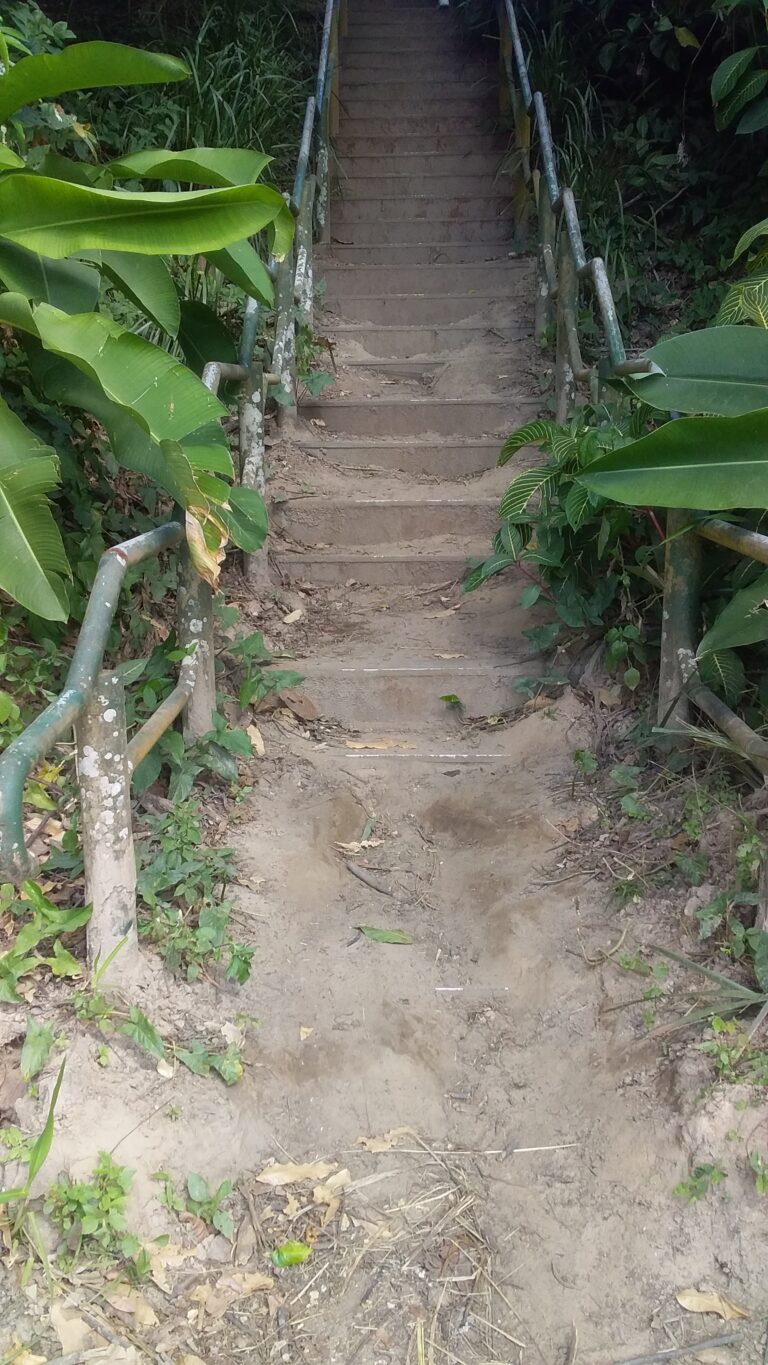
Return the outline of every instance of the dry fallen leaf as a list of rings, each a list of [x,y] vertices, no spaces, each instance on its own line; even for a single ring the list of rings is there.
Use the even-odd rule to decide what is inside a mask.
[[[298,1200],[290,1190],[288,1190],[285,1197],[284,1214],[286,1218],[291,1219],[297,1215],[301,1206]]]
[[[355,1145],[359,1145],[366,1151],[372,1153],[381,1153],[391,1150],[402,1137],[415,1137],[415,1130],[408,1126],[404,1126],[389,1131],[381,1136],[362,1136],[358,1138]]]
[[[258,1182],[274,1187],[278,1187],[307,1180],[318,1181],[325,1181],[337,1168],[337,1164],[319,1161],[312,1163],[296,1163],[272,1164],[267,1166],[255,1177]]]
[[[250,1217],[245,1217],[241,1223],[237,1232],[235,1245],[234,1260],[237,1265],[247,1264],[253,1257],[257,1248],[257,1237]]]
[[[619,690],[605,687],[598,688],[597,696],[600,702],[607,707],[613,707],[619,705],[621,701],[621,694]]]
[[[305,695],[296,691],[287,690],[280,693],[280,701],[297,717],[306,722],[316,720],[320,717],[320,712],[313,702]]]
[[[156,1068],[158,1075],[165,1079],[172,1079],[175,1074],[175,1069],[172,1063],[165,1058],[161,1058],[158,1062]]]
[[[168,1243],[164,1246],[151,1249],[149,1253],[150,1263],[150,1276],[156,1286],[168,1295],[171,1291],[171,1285],[167,1272],[181,1268],[186,1260],[194,1256],[194,1248],[186,1249],[172,1243]]]
[[[105,1338],[96,1333],[80,1315],[75,1308],[59,1301],[54,1301],[49,1308],[50,1321],[59,1339],[63,1355],[75,1354],[107,1344]]]
[[[699,1313],[712,1313],[716,1314],[726,1321],[749,1318],[748,1312],[725,1297],[715,1290],[699,1291],[693,1288],[680,1291],[676,1296],[678,1303],[687,1311]]]
[[[157,1325],[158,1319],[149,1302],[135,1289],[129,1286],[124,1286],[120,1289],[105,1294],[103,1298],[118,1312],[131,1316],[138,1327],[149,1327]]]
[[[254,755],[259,758],[264,758],[266,751],[265,744],[263,736],[258,726],[254,724],[250,724],[247,728],[246,732],[251,742]]]
[[[348,740],[345,741],[345,746],[353,750],[388,750],[402,748],[410,749],[414,747],[413,743],[405,740],[390,738],[366,741]]]
[[[273,1289],[275,1282],[272,1277],[261,1272],[234,1271],[219,1278],[214,1285],[198,1285],[189,1293],[188,1298],[193,1302],[200,1304],[206,1314],[215,1319],[220,1317],[239,1299],[249,1297],[255,1293]]]
[[[304,613],[302,608],[297,608],[282,618],[283,624],[293,624],[302,618]]]
[[[375,838],[358,841],[346,842],[336,841],[335,845],[340,851],[356,854],[366,849],[382,846],[385,841]]]
[[[299,1036],[301,1041],[304,1041],[314,1033],[314,1028],[307,1026],[299,1026]]]
[[[177,1365],[206,1365],[206,1362],[202,1360],[199,1356],[192,1354],[185,1354],[178,1358]]]
[[[47,1358],[30,1353],[25,1348],[18,1351],[12,1351],[8,1358],[15,1365],[46,1365]]]

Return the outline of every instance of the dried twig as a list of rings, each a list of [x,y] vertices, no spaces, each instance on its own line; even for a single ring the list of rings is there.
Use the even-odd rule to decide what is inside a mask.
[[[615,1365],[652,1365],[656,1362],[663,1362],[695,1354],[706,1349],[714,1349],[735,1343],[739,1340],[739,1333],[731,1333],[723,1336],[709,1338],[680,1347],[663,1349],[655,1353],[615,1362]]]
[[[389,896],[393,896],[394,892],[382,882],[366,869],[348,861],[345,861],[345,865],[349,872],[369,887],[382,894]]]

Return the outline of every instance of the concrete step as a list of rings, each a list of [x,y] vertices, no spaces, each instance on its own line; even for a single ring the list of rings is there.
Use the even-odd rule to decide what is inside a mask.
[[[353,266],[387,267],[396,268],[421,265],[507,262],[515,263],[526,258],[511,250],[511,242],[485,242],[478,240],[465,240],[448,243],[413,243],[357,245],[336,242],[319,250],[317,258],[320,274],[325,267],[336,265],[344,267]]]
[[[474,150],[463,153],[408,153],[373,155],[351,155],[337,156],[337,172],[338,182],[345,192],[360,181],[368,187],[375,177],[378,183],[391,184],[396,179],[409,182],[418,177],[423,185],[425,177],[444,180],[450,177],[474,177],[483,176],[492,180],[499,171],[504,155],[492,150]]]
[[[394,199],[334,199],[331,211],[333,226],[339,228],[374,223],[384,229],[393,222],[406,221],[426,225],[433,219],[438,222],[448,220],[456,225],[497,218],[509,199],[509,195],[499,192],[496,196],[488,192],[484,197],[450,198],[433,198],[415,195]],[[470,230],[467,235],[474,235]]]
[[[519,660],[503,658],[494,663],[446,662],[417,658],[389,666],[372,666],[370,659],[346,663],[333,659],[312,658],[293,662],[291,666],[304,675],[302,689],[324,715],[352,727],[395,726],[406,720],[409,726],[418,721],[436,721],[459,731],[463,718],[491,715],[515,709],[525,701],[524,696],[512,689],[515,679],[540,672],[541,664],[538,655]],[[441,699],[447,695],[458,695],[463,705],[463,713],[450,707]]]
[[[409,110],[407,122],[398,116],[390,103],[373,105],[370,101],[349,106],[343,100],[340,146],[348,145],[350,139],[395,139],[399,142],[406,138],[421,137],[440,138],[451,146],[453,139],[470,136],[476,141],[484,136],[497,135],[497,120],[495,112],[478,109],[474,102],[471,111],[457,111],[451,102],[438,103],[438,107],[426,108],[421,111]]]
[[[312,443],[302,437],[301,444],[302,449],[321,458],[325,458],[337,465],[352,467],[357,470],[364,468],[438,476],[450,480],[483,473],[496,464],[501,445],[499,437],[485,439],[460,441],[450,439],[409,441],[405,439],[363,443],[353,440],[340,438],[322,443]]]
[[[361,135],[348,131],[349,125],[343,129],[335,145],[336,161],[343,168],[351,157],[395,157],[398,163],[406,164],[409,155],[431,159],[442,156],[461,157],[479,157],[496,154],[496,165],[509,146],[509,134],[488,129],[478,132],[456,129],[452,131],[415,132],[401,124],[399,130]]]
[[[388,84],[392,82],[424,84],[425,70],[428,70],[428,85],[439,83],[458,82],[464,85],[473,85],[481,80],[491,84],[494,78],[486,62],[456,50],[451,55],[445,51],[437,52],[430,43],[425,43],[420,51],[408,53],[397,52],[390,47],[382,50],[380,54],[344,54],[342,61],[342,80],[345,89],[348,84]]]
[[[375,39],[368,35],[347,37],[343,45],[342,54],[342,70],[347,71],[369,63],[376,66],[390,63],[396,68],[402,59],[419,60],[429,59],[437,64],[476,60],[472,55],[468,57],[456,36],[450,33],[441,34],[436,32],[408,34],[398,30]]]
[[[325,281],[327,301],[334,299],[344,301],[373,295],[384,290],[393,294],[444,295],[450,290],[464,296],[477,291],[496,297],[512,282],[518,282],[530,273],[530,263],[523,258],[490,262],[476,262],[404,266],[340,266],[319,260],[316,267],[317,276]]]
[[[396,547],[414,540],[450,536],[455,533],[481,541],[486,538],[489,546],[498,525],[499,497],[479,498],[467,493],[450,497],[355,497],[299,494],[273,503],[270,512],[273,528],[288,535],[293,542],[310,548],[319,544],[338,548],[375,544]],[[430,486],[420,485],[418,491],[430,491]]]
[[[344,204],[381,199],[412,199],[442,201],[474,196],[481,200],[496,191],[504,198],[509,198],[512,191],[510,178],[498,170],[498,162],[494,170],[488,171],[466,168],[445,174],[409,173],[407,168],[391,174],[353,175],[346,169],[337,176],[335,198]]]
[[[492,338],[496,342],[515,340],[530,333],[522,330],[524,324],[516,323],[500,327],[451,325],[437,328],[415,326],[407,327],[367,326],[359,324],[336,323],[333,327],[334,340],[342,347],[345,342],[352,342],[370,357],[407,359],[425,356],[434,361],[472,344]]]
[[[372,246],[417,244],[425,246],[436,253],[428,259],[436,259],[443,243],[466,243],[469,239],[474,245],[508,243],[511,250],[514,231],[512,219],[496,216],[479,217],[473,221],[466,219],[413,218],[409,217],[384,221],[369,220],[350,222],[340,217],[334,209],[331,218],[331,241],[340,245]]]
[[[363,550],[296,551],[283,549],[276,543],[274,547],[274,560],[280,576],[289,581],[306,581],[319,585],[339,585],[353,581],[367,586],[406,585],[413,587],[460,582],[465,577],[469,564],[487,557],[489,550],[488,541],[482,540],[464,549],[424,540],[405,549],[394,550],[389,546],[372,545]]]
[[[312,399],[300,405],[299,415],[307,420],[321,420],[328,432],[337,432],[346,436],[387,437],[411,437],[422,434],[479,437],[485,435],[504,435],[522,423],[538,405],[534,399],[506,397],[502,398],[468,399],[423,398],[400,400],[387,398],[322,400]]]
[[[433,294],[393,293],[389,295],[345,296],[342,300],[334,294],[328,295],[324,301],[323,327],[332,327],[336,318],[351,321],[367,322],[373,325],[391,325],[398,326],[419,325],[428,326],[449,324],[480,316],[487,320],[489,311],[504,300],[503,286],[500,286],[500,294],[484,292],[463,295],[455,294]],[[519,306],[511,301],[501,321],[510,322],[514,320],[511,315],[519,311]]]
[[[407,120],[413,131],[421,131],[421,120],[431,120],[432,130],[450,132],[452,124],[458,129],[460,124],[473,130],[481,129],[497,118],[494,97],[461,89],[459,93],[454,85],[427,96],[390,88],[386,93],[377,89],[375,98],[369,88],[359,87],[359,93],[343,90],[340,98],[341,118],[347,134],[376,131],[391,132],[403,127],[403,120]]]

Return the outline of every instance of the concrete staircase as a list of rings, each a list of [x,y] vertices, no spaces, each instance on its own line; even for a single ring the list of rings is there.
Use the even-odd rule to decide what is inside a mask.
[[[315,327],[332,345],[337,383],[321,397],[300,399],[300,431],[287,469],[278,476],[273,524],[279,535],[274,554],[284,579],[338,588],[352,618],[366,619],[373,598],[386,597],[373,655],[353,629],[338,649],[304,663],[309,683],[322,707],[359,726],[430,717],[450,730],[459,723],[439,697],[455,692],[470,714],[504,710],[516,702],[508,683],[515,673],[531,671],[531,650],[519,632],[532,621],[517,605],[521,584],[505,580],[449,608],[451,625],[418,592],[461,581],[469,559],[488,555],[499,499],[511,472],[495,468],[502,437],[539,410],[530,335],[533,311],[531,263],[515,249],[508,179],[503,172],[509,137],[497,129],[496,70],[479,45],[470,47],[455,12],[426,0],[350,0],[349,30],[343,46],[340,124],[330,244],[318,254],[316,274],[325,289]]]

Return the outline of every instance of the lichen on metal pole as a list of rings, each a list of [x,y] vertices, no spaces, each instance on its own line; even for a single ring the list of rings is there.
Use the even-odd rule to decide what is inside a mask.
[[[658,707],[658,725],[663,727],[688,723],[690,718],[690,702],[686,687],[695,672],[695,657],[699,634],[702,545],[695,529],[693,513],[682,509],[670,509],[667,514],[667,529]],[[674,742],[671,736],[665,743],[668,748]]]
[[[289,425],[296,415],[295,356],[294,282],[293,252],[291,252],[280,264],[277,278],[275,335],[272,358],[272,368],[279,381],[278,391],[275,395],[279,404],[280,424]]]
[[[569,327],[577,314],[578,302],[578,280],[566,226],[561,220],[559,233],[558,256],[557,321],[555,380],[556,420],[561,423],[567,421],[575,405],[575,379],[571,353],[571,339]]]
[[[548,189],[544,177],[539,174],[538,193],[538,229],[539,245],[536,290],[534,333],[536,342],[540,346],[547,344],[547,334],[553,323],[552,286],[556,278],[556,269],[554,257],[555,225]]]
[[[252,488],[266,498],[264,385],[263,366],[254,364],[251,369],[250,378],[242,385],[239,416],[240,450],[240,479],[243,487]],[[269,571],[267,547],[266,542],[258,551],[243,554],[243,567],[246,578],[253,587],[265,587],[269,582]]]
[[[76,764],[80,795],[86,887],[86,895],[93,908],[87,931],[88,958],[91,966],[106,960],[121,943],[121,948],[107,974],[122,979],[136,968],[139,956],[136,916],[136,869],[131,820],[130,777],[126,744],[125,693],[118,674],[106,670],[97,677],[94,689],[76,723]]]
[[[194,651],[195,671],[194,684],[184,712],[183,730],[185,741],[192,742],[213,730],[213,718],[216,710],[215,665],[213,638],[213,608],[211,587],[197,574],[187,546],[181,551],[181,567],[178,593],[179,642],[182,648]]]

